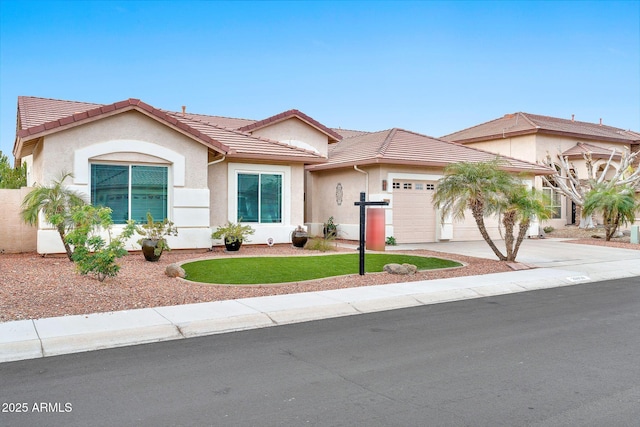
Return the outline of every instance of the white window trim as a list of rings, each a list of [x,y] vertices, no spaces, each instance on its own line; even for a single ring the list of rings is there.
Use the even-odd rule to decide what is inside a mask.
[[[90,168],[90,159],[104,154],[121,153],[138,153],[150,155],[166,160],[171,164],[170,171],[171,173],[169,182],[174,184],[169,186],[184,187],[185,183],[186,164],[184,156],[170,149],[148,142],[132,140],[113,140],[102,143],[94,144],[87,147],[79,149],[74,152],[74,184],[78,185],[83,184],[89,184]],[[112,164],[136,164],[125,162],[115,162]]]
[[[160,164],[153,164],[133,162],[120,162],[98,161],[88,163],[89,177],[87,180],[87,189],[89,202],[92,202],[91,197],[91,165],[103,165],[126,166],[128,167],[128,187],[129,197],[131,194],[131,178],[132,170],[131,166],[144,166],[163,167],[167,168],[167,219],[173,222],[173,201],[172,170],[172,165]],[[128,205],[129,219],[131,215],[131,206],[132,200],[130,196],[129,199]],[[125,224],[114,224],[114,227],[123,226]],[[154,218],[154,221],[161,221],[165,218],[160,219]]]
[[[563,202],[562,193],[558,192],[552,187],[546,186],[542,186],[542,193],[549,197],[551,203],[547,207],[551,208],[555,213],[555,208],[559,208],[560,215],[557,217],[551,217],[548,219],[555,220],[564,218],[563,209]],[[559,200],[560,204],[557,206],[553,204],[554,198],[554,194],[560,194]],[[550,194],[544,194],[548,191]]]
[[[291,215],[291,166],[234,163],[228,163],[228,219],[233,222],[238,222],[237,210],[238,174],[242,173],[251,174],[265,173],[282,174],[282,211],[281,223],[258,223],[262,226],[267,226],[272,225],[277,226],[289,224]]]

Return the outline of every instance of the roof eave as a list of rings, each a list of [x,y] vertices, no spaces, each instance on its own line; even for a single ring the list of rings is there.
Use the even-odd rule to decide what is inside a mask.
[[[463,139],[445,139],[446,141],[455,142],[462,144],[468,144],[477,142],[481,142],[499,139],[504,139],[514,137],[539,133],[549,135],[565,136],[573,138],[588,140],[601,141],[632,144],[636,143],[640,143],[640,139],[638,141],[621,137],[620,138],[601,136],[591,135],[580,133],[555,130],[540,128],[531,129],[513,132],[507,132],[499,134],[495,134],[478,137]]]
[[[268,155],[253,153],[245,153],[232,151],[226,155],[226,159],[243,160],[249,160],[272,161],[291,163],[316,164],[324,163],[328,160],[323,157],[311,158],[313,157],[303,157],[279,155]]]
[[[542,129],[527,129],[527,130],[499,133],[501,134],[495,134],[478,137],[463,139],[443,139],[446,141],[451,142],[455,142],[461,144],[466,144],[470,143],[481,142],[498,139],[506,139],[511,137],[527,135],[538,133]]]
[[[35,138],[44,137],[52,134],[96,121],[130,111],[136,111],[176,131],[189,138],[212,148],[215,150],[225,154],[229,151],[229,147],[193,128],[157,109],[138,100],[128,100],[117,103],[108,105],[49,122],[43,124],[32,128],[21,130],[17,132],[17,139],[21,145],[23,140],[31,140]],[[131,103],[137,101],[137,104]]]
[[[384,164],[406,166],[444,168],[453,162],[441,161],[443,162],[433,161],[421,161],[409,160],[387,159],[376,158],[356,161],[350,161],[335,163],[329,163],[309,166],[305,168],[311,172],[315,171],[335,169],[348,168],[355,166],[367,166]],[[526,168],[511,166],[507,166],[503,168],[511,172],[522,173],[529,173],[535,175],[549,175],[556,172],[544,166]]]

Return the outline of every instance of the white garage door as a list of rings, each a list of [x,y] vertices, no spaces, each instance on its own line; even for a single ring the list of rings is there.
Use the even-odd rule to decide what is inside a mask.
[[[435,189],[436,181],[426,181],[394,180],[393,184],[393,217],[394,237],[398,243],[411,243],[436,242],[436,213],[433,207],[432,198]]]

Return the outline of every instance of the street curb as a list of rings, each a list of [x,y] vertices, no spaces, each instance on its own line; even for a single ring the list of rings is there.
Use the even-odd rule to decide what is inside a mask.
[[[209,335],[353,315],[499,295],[556,287],[567,286],[640,275],[638,271],[608,271],[591,278],[580,272],[547,268],[434,280],[261,297],[173,306],[9,322],[0,323],[0,363],[73,353]]]

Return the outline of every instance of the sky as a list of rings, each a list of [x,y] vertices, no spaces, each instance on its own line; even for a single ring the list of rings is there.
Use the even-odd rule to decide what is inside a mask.
[[[584,121],[640,131],[640,0],[619,2],[419,1],[311,1],[261,2],[187,1],[54,1],[0,0],[0,150],[9,156],[14,144],[18,95],[108,104],[134,97],[158,108],[179,111],[184,104],[189,112],[259,120],[290,109],[298,109],[329,127],[373,131],[396,127],[438,137],[518,111]]]

